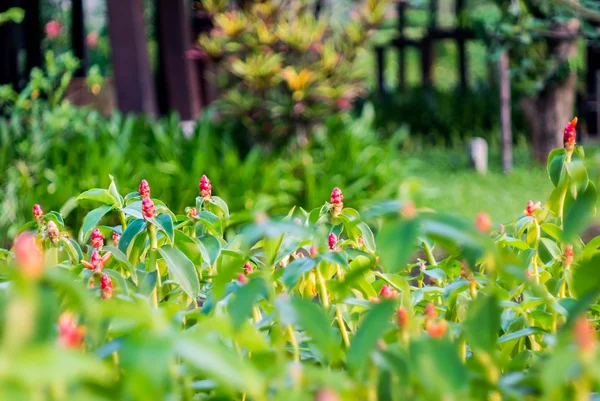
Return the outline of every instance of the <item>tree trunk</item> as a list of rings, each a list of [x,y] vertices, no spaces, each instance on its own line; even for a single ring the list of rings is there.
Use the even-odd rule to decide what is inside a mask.
[[[548,155],[553,149],[563,146],[563,126],[573,118],[573,112],[575,101],[576,77],[576,71],[572,70],[568,76],[559,80],[550,75],[545,86],[538,95],[522,98],[521,104],[532,138],[533,152],[534,158],[541,163],[545,163]],[[579,21],[571,20],[565,24],[556,26],[553,32],[567,38],[552,39],[551,56],[558,61],[559,65],[575,54],[577,46],[574,36],[579,28]]]

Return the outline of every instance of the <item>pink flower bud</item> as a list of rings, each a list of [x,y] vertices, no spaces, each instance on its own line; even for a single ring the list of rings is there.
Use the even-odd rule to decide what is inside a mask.
[[[582,351],[587,354],[591,354],[595,350],[597,342],[596,335],[594,328],[586,318],[584,315],[576,319],[573,329],[574,331],[575,342],[580,349]]]
[[[403,218],[407,219],[411,219],[415,217],[417,210],[415,204],[411,201],[407,201],[401,209],[400,213]]]
[[[397,291],[392,288],[389,285],[385,284],[387,285],[383,285],[380,291],[380,294],[381,298],[388,299],[392,299],[396,298],[398,294]]]
[[[79,327],[77,326],[73,317],[70,313],[64,313],[59,317],[58,324],[59,336],[58,341],[61,346],[65,348],[76,348],[80,346],[82,342],[84,333],[85,331],[83,327]]]
[[[478,230],[484,233],[486,233],[490,231],[492,226],[492,223],[490,218],[488,214],[484,212],[481,212],[477,214],[476,219],[476,226]]]
[[[111,279],[107,274],[103,274],[101,278],[101,295],[103,299],[108,299],[112,297],[113,288],[113,284]]]
[[[144,218],[147,219],[151,219],[155,217],[156,213],[155,206],[153,202],[149,197],[145,197],[142,201],[142,213]]]
[[[568,152],[572,152],[574,149],[576,141],[576,130],[575,128],[579,119],[576,116],[571,122],[567,123],[564,129],[564,135],[563,137],[564,147]]]
[[[397,312],[397,323],[400,329],[405,329],[408,325],[409,316],[408,311],[404,308],[399,308]]]
[[[440,320],[440,321],[436,323],[432,321],[428,321],[426,328],[429,335],[434,338],[438,338],[442,337],[445,333],[447,328],[447,324],[446,320]]]
[[[301,219],[297,217],[295,218],[294,219],[294,223],[299,226],[303,226],[301,225],[303,224]]]
[[[248,279],[245,274],[241,273],[239,273],[237,278],[240,283],[242,284],[246,284],[248,281]]]
[[[104,244],[104,238],[101,232],[97,227],[92,233],[91,236],[91,241],[92,247],[97,249],[101,248]]]
[[[188,217],[192,218],[196,218],[198,215],[198,211],[196,207],[193,207],[188,210]]]
[[[139,189],[139,194],[144,198],[149,198],[150,196],[150,188],[148,182],[144,179],[140,182]]]
[[[527,206],[524,212],[526,216],[533,216],[534,212],[540,209],[541,207],[541,202],[538,202],[534,204],[532,200],[529,200],[527,204]]]
[[[51,40],[56,39],[61,33],[63,28],[61,23],[59,21],[55,20],[51,20],[46,24],[45,29],[46,37]]]
[[[38,219],[44,215],[43,211],[40,205],[39,204],[35,204],[33,207],[33,214],[36,219]]]
[[[319,390],[316,395],[314,401],[341,401],[341,399],[338,394],[334,391],[326,388],[322,388],[324,389]]]
[[[252,273],[253,271],[253,266],[250,262],[246,262],[243,267],[244,271],[244,272],[246,275]]]
[[[317,256],[318,252],[317,248],[314,244],[312,245],[311,246],[309,252],[310,256],[313,257]]]
[[[436,318],[437,316],[435,305],[431,302],[427,304],[424,311],[424,314],[428,320],[432,320]]]
[[[573,245],[567,245],[563,254],[564,258],[563,266],[567,269],[570,268],[571,265],[573,261],[574,255]]]
[[[115,231],[114,231],[112,235],[113,245],[117,248],[121,237],[121,235]]]
[[[26,276],[30,278],[36,278],[42,275],[44,266],[44,256],[41,248],[35,235],[31,233],[25,232],[18,236],[14,244],[14,251],[17,262],[19,266]]]
[[[207,199],[211,197],[212,189],[212,187],[209,179],[208,179],[206,175],[203,175],[200,180],[199,186],[200,194],[203,198]]]
[[[105,262],[111,257],[111,252],[107,252],[102,257],[96,248],[92,253],[89,262],[82,259],[81,263],[87,268],[96,272],[100,272],[103,270]]]
[[[49,220],[46,227],[46,231],[47,235],[52,241],[56,243],[58,241],[59,233],[60,235],[59,230],[56,224],[53,220]]]
[[[344,205],[343,200],[344,200],[342,192],[339,188],[335,187],[332,191],[330,197],[330,203],[332,206],[332,210],[334,215],[335,215],[339,214],[342,210]]]
[[[86,37],[86,44],[88,48],[93,49],[97,47],[99,40],[99,36],[98,32],[94,31],[91,31]]]
[[[329,234],[328,239],[328,244],[330,249],[333,250],[335,246],[338,241],[338,238],[336,234],[332,232],[332,233]]]

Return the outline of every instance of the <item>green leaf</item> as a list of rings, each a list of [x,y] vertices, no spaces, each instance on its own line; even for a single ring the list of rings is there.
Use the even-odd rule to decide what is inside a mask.
[[[226,217],[229,217],[229,209],[225,201],[221,198],[217,196],[212,196],[211,198],[211,202],[216,205],[219,209],[221,209]]]
[[[266,399],[265,391],[266,387],[265,376],[246,359],[237,354],[233,349],[227,348],[220,342],[196,335],[183,337],[175,341],[175,349],[183,359],[201,371],[207,377],[216,381],[225,389],[231,392],[247,393],[251,399]]]
[[[598,195],[594,184],[590,180],[587,188],[582,192],[579,195],[573,202],[568,205],[564,214],[564,242],[569,243],[574,242],[575,238],[589,222],[595,214]]]
[[[559,149],[555,149],[550,153],[548,157],[547,168],[548,174],[552,182],[555,187],[558,185],[563,167],[565,158],[565,151],[563,147]]]
[[[147,220],[156,225],[161,231],[165,233],[169,240],[171,244],[173,244],[174,238],[174,230],[172,218],[169,214],[162,214],[152,219]]]
[[[283,270],[283,274],[281,278],[282,283],[289,289],[294,288],[296,284],[302,275],[312,270],[317,264],[317,260],[309,257],[305,257],[294,260]]]
[[[199,243],[194,239],[188,236],[181,231],[177,230],[174,236],[174,245],[185,254],[188,259],[190,259],[195,266],[200,267],[202,264],[202,259],[203,259]]]
[[[385,301],[375,305],[369,310],[364,318],[360,323],[359,328],[351,342],[351,345],[347,353],[347,363],[350,369],[357,370],[362,367],[366,366],[371,352],[376,346],[378,341],[383,335],[390,324],[389,321],[394,309],[394,303],[390,301]]]
[[[123,233],[119,241],[118,247],[124,254],[128,254],[128,249],[130,244],[136,236],[140,233],[145,230],[146,226],[146,222],[142,219],[135,219],[137,220],[130,221],[126,229]]]
[[[84,192],[77,197],[77,200],[89,200],[99,202],[108,205],[113,206],[119,203],[117,200],[108,190],[104,189],[96,188],[97,189],[92,189]]]
[[[80,263],[84,258],[83,251],[82,253],[81,249],[78,243],[73,240],[69,238],[65,238],[61,237],[60,240],[65,246],[73,264],[76,265]]]
[[[600,236],[596,236],[598,237],[595,237],[590,241],[586,244],[581,253],[581,259],[584,260],[590,259],[597,251],[600,246]]]
[[[377,240],[381,264],[385,272],[395,272],[406,267],[407,262],[416,247],[416,241],[419,231],[419,225],[417,221],[413,220],[389,222],[384,224],[377,236]]]
[[[495,348],[496,342],[501,325],[501,315],[502,311],[495,296],[481,296],[481,295],[470,303],[467,313],[467,317],[463,325],[467,339],[472,349],[477,350],[482,350],[491,354]]]
[[[360,230],[363,241],[365,245],[369,251],[374,252],[376,251],[376,246],[375,239],[373,233],[370,228],[366,223],[362,222],[361,222],[356,225],[356,227]]]
[[[572,277],[573,287],[569,289],[579,298],[597,288],[600,288],[600,274],[598,274],[598,266],[600,266],[600,253],[596,253],[590,259],[582,260],[579,265],[574,267],[572,271]]]
[[[540,328],[536,327],[528,327],[528,328],[505,334],[497,340],[497,344],[505,343],[506,342],[531,335],[540,332],[544,332],[544,330]]]
[[[451,399],[459,400],[468,398],[465,393],[468,391],[468,377],[466,368],[462,363],[453,344],[445,339],[438,339],[422,337],[415,341],[411,342],[409,350],[410,354],[411,364],[414,368],[414,377],[418,378],[424,392],[434,395],[437,399],[442,396]]]
[[[98,224],[102,218],[105,214],[112,210],[113,206],[111,205],[103,205],[91,211],[85,216],[80,233],[80,242],[85,243],[88,241],[92,231]]]
[[[136,273],[139,278],[139,286],[138,284],[139,293],[143,295],[148,296],[152,293],[156,286],[158,273],[158,269],[151,272],[146,272],[148,271],[138,269]]]
[[[232,320],[232,323],[235,330],[239,330],[244,322],[248,319],[251,313],[253,306],[259,299],[265,295],[266,291],[266,286],[264,281],[261,277],[257,277],[250,280],[247,284],[239,286],[239,288],[235,291],[233,299],[228,304],[228,312]]]
[[[59,227],[63,227],[65,226],[64,221],[62,215],[54,211],[45,214],[42,218],[45,221],[53,220]]]
[[[131,264],[124,253],[120,249],[110,246],[104,246],[104,250],[112,252],[112,257],[119,262],[121,266],[122,266],[130,273],[132,280],[136,285],[138,284],[136,271]]]
[[[163,246],[157,249],[167,264],[170,272],[173,276],[173,280],[177,282],[188,295],[194,299],[200,295],[200,286],[197,274],[193,263],[187,258],[183,252],[171,246]]]
[[[347,265],[348,261],[347,255],[344,253],[340,251],[327,251],[329,252],[324,252],[319,254],[317,257],[318,260],[324,260],[330,263],[331,263],[343,266]]]
[[[202,255],[211,266],[215,263],[221,252],[221,246],[219,240],[215,237],[206,233],[198,238],[204,247],[208,255]]]
[[[578,194],[585,190],[588,184],[588,175],[587,171],[585,167],[581,161],[573,161],[570,163],[565,163],[566,169],[570,178],[569,183],[570,190],[573,197],[577,198]]]
[[[561,241],[562,236],[562,230],[557,225],[549,223],[545,223],[541,225],[542,230],[547,234],[553,238],[558,241]]]
[[[305,299],[295,298],[290,302],[296,315],[297,322],[306,332],[311,339],[315,346],[327,360],[335,360],[339,352],[339,346],[332,331],[329,319],[324,309],[318,304]]]

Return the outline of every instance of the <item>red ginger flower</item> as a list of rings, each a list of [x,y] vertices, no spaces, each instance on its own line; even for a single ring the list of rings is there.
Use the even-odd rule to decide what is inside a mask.
[[[328,239],[328,244],[330,249],[333,250],[334,250],[335,245],[338,241],[338,238],[336,234],[332,232],[332,233],[329,234]]]
[[[150,196],[150,190],[149,183],[144,179],[140,182],[139,189],[139,194],[144,198],[149,198]]]
[[[431,302],[427,304],[424,311],[424,315],[426,316],[428,320],[432,320],[436,318],[437,316],[435,305]]]
[[[44,215],[43,211],[40,205],[39,204],[35,204],[33,207],[33,214],[36,219],[38,219]]]
[[[398,326],[402,329],[408,326],[409,315],[407,310],[404,308],[399,308],[397,312],[397,322]]]
[[[46,24],[45,29],[46,37],[49,39],[55,39],[61,34],[63,27],[61,23],[59,21],[55,20],[51,20]]]
[[[340,401],[341,399],[339,395],[334,391],[330,389],[327,388],[323,388],[319,390],[315,396],[314,401]]]
[[[445,333],[447,328],[447,324],[446,320],[441,320],[438,322],[428,321],[426,329],[427,329],[427,333],[432,337],[434,338],[438,338],[442,337]]]
[[[576,141],[576,131],[575,127],[576,127],[578,120],[577,116],[573,120],[565,125],[563,139],[564,147],[568,152],[572,152],[574,149]]]
[[[392,299],[397,297],[398,293],[397,291],[386,284],[387,285],[383,285],[380,291],[380,296],[385,299]]]
[[[567,245],[564,252],[564,267],[568,269],[571,265],[573,261],[574,253],[573,246],[571,245]]]
[[[150,219],[155,217],[156,215],[156,211],[155,206],[152,200],[148,197],[147,197],[142,200],[142,213],[144,218],[146,219]]]
[[[241,273],[239,273],[237,278],[240,283],[242,284],[246,284],[248,281],[248,279],[245,274]]]
[[[97,227],[92,233],[91,236],[91,243],[93,247],[97,249],[102,247],[104,244],[104,238],[101,232]]]
[[[118,246],[121,236],[118,232],[114,231],[112,235],[113,244],[115,247],[119,247]]]
[[[52,241],[56,243],[58,239],[60,233],[58,228],[56,224],[53,220],[49,220],[46,227],[46,231],[48,236]]]
[[[581,316],[576,320],[573,328],[574,332],[575,341],[580,350],[587,354],[591,353],[595,350],[597,342],[595,329],[585,317],[586,316]]]
[[[334,215],[338,214],[342,211],[343,207],[343,196],[342,192],[339,188],[335,187],[332,191],[330,197],[330,202],[333,208],[332,210]]]
[[[251,263],[246,261],[243,267],[244,272],[247,276],[247,274],[251,274],[253,271],[253,267]]]
[[[103,299],[108,299],[112,297],[113,289],[113,284],[111,279],[107,274],[103,274],[101,278],[101,295]]]
[[[486,233],[490,231],[492,226],[492,222],[488,214],[484,212],[481,212],[477,214],[476,219],[476,226],[478,230],[484,233]]]
[[[206,175],[203,175],[200,180],[199,186],[200,194],[203,198],[207,199],[211,197],[212,189],[212,187],[209,179],[208,179]]]
[[[91,270],[94,270],[99,272],[103,270],[104,265],[111,255],[111,252],[108,252],[101,256],[98,250],[94,250],[91,255],[89,262],[84,260],[80,261],[84,266]]]
[[[44,266],[44,256],[41,248],[35,235],[29,232],[25,232],[18,236],[14,244],[14,250],[16,259],[21,269],[27,277],[34,278],[41,276]]]
[[[59,318],[58,322],[59,338],[59,343],[62,347],[67,348],[76,348],[80,346],[82,342],[84,333],[85,331],[83,327],[79,327],[77,326],[73,317],[70,313],[63,313]]]
[[[527,206],[524,212],[526,216],[532,216],[534,212],[540,209],[541,207],[541,202],[538,202],[534,204],[532,200],[529,200],[527,204]]]
[[[92,49],[97,47],[99,39],[99,33],[95,31],[91,31],[86,37],[86,43],[87,47]]]
[[[192,218],[194,218],[198,216],[198,211],[196,207],[193,207],[188,210],[188,216]]]

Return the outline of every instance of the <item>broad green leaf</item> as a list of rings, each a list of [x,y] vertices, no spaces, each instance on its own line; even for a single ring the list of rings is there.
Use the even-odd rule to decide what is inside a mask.
[[[264,280],[260,277],[251,278],[247,284],[241,286],[235,291],[233,299],[228,302],[228,312],[231,318],[234,329],[239,330],[244,322],[249,318],[254,305],[259,299],[265,295],[266,289]]]
[[[564,214],[564,242],[569,243],[574,242],[575,236],[577,236],[590,221],[595,214],[598,195],[594,184],[590,181],[586,189],[571,203],[567,207]]]
[[[103,250],[109,251],[112,253],[111,257],[116,259],[122,267],[123,267],[130,273],[132,280],[136,285],[138,284],[136,271],[127,258],[127,256],[119,249],[112,246],[105,246]]]
[[[111,205],[103,205],[91,211],[85,216],[79,236],[80,242],[85,243],[88,241],[92,231],[98,224],[104,215],[110,211],[114,207]]]
[[[509,333],[502,336],[497,340],[497,344],[505,343],[506,342],[538,333],[545,331],[541,328],[535,327],[529,327],[524,329]]]
[[[174,238],[174,230],[172,218],[169,214],[162,214],[154,218],[148,220],[157,226],[159,230],[165,233],[168,238],[170,243],[173,244]]]
[[[467,339],[472,349],[477,350],[481,350],[491,354],[495,348],[496,343],[501,325],[501,315],[502,311],[495,296],[483,296],[481,295],[470,303],[467,312],[467,317],[463,325]]]
[[[221,244],[217,238],[209,234],[205,234],[198,238],[206,251],[207,255],[203,255],[203,257],[211,266],[215,263],[221,252]]]
[[[176,281],[188,295],[194,299],[200,295],[200,286],[197,274],[193,263],[187,258],[183,252],[171,246],[163,246],[157,249],[167,264],[174,281]]]
[[[135,219],[137,220],[130,221],[122,235],[119,241],[118,247],[124,254],[128,254],[129,245],[138,234],[145,230],[146,226],[146,222],[142,219]]]
[[[384,224],[377,237],[378,248],[382,267],[385,272],[395,272],[406,267],[406,263],[416,248],[416,241],[419,230],[419,225],[417,221],[413,220],[389,222]]]
[[[361,232],[361,236],[363,240],[365,245],[369,251],[374,252],[376,251],[376,246],[375,239],[373,233],[370,228],[366,223],[362,222],[361,222],[356,225],[356,226],[360,231]]]
[[[412,342],[409,347],[411,364],[414,369],[414,377],[418,378],[421,388],[428,394],[432,395],[438,400],[441,396],[456,400],[467,399],[468,383],[468,375],[465,366],[462,364],[455,347],[452,343],[445,339],[438,339],[426,337],[422,337]]]
[[[588,184],[588,175],[587,171],[585,167],[581,161],[574,161],[565,164],[566,169],[568,174],[570,178],[569,183],[570,190],[573,197],[577,198],[579,193],[585,190]]]
[[[312,270],[317,264],[317,260],[309,257],[304,257],[295,260],[288,265],[284,270],[282,275],[281,280],[285,286],[289,289],[294,288],[296,284],[302,275]]]
[[[211,198],[211,202],[216,205],[219,209],[221,209],[226,217],[229,217],[229,209],[225,201],[221,198],[217,196],[212,196]]]
[[[92,189],[84,192],[77,197],[77,200],[89,200],[99,202],[108,205],[113,206],[119,203],[117,200],[108,190],[104,189],[96,188],[97,189]]]
[[[203,259],[199,243],[194,239],[188,236],[182,232],[176,229],[174,236],[174,245],[186,255],[186,257],[192,261],[196,267],[200,267],[202,264],[202,259]]]
[[[367,365],[371,352],[375,349],[377,342],[383,335],[390,325],[389,321],[393,314],[394,307],[394,303],[390,301],[385,301],[374,305],[369,311],[364,318],[359,324],[359,328],[354,337],[351,341],[351,345],[347,353],[347,363],[350,369],[357,370]]]
[[[548,174],[552,182],[555,187],[557,186],[560,180],[561,172],[563,171],[563,167],[565,158],[565,150],[562,148],[558,149],[554,149],[548,156],[547,168]]]
[[[295,298],[290,302],[293,307],[298,321],[297,322],[306,332],[322,355],[328,360],[335,360],[339,352],[339,345],[333,333],[330,321],[324,309],[318,304],[305,299]]]

